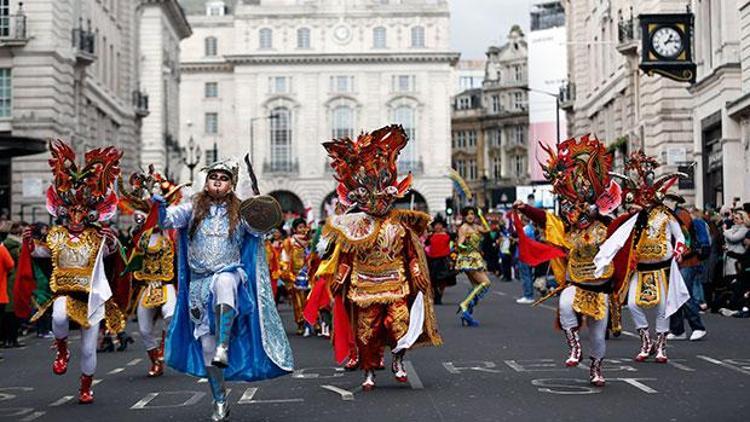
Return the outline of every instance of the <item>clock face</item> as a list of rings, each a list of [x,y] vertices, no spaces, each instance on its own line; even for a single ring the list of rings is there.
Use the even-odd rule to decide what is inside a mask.
[[[351,37],[351,31],[348,26],[343,25],[339,25],[334,29],[333,34],[337,42],[341,43],[345,43],[349,41]]]
[[[655,31],[652,36],[651,42],[653,50],[662,57],[672,59],[677,57],[683,50],[683,43],[681,34],[677,30],[672,27],[662,27]]]

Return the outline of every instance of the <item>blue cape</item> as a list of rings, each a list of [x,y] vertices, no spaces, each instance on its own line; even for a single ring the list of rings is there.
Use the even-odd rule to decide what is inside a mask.
[[[247,275],[247,280],[238,286],[236,301],[238,315],[233,323],[229,352],[229,365],[224,372],[226,380],[257,381],[276,377],[290,373],[293,369],[292,352],[280,318],[276,309],[271,289],[269,273],[263,245],[258,236],[245,232],[243,240],[241,254],[242,265]],[[180,372],[199,377],[205,377],[206,373],[200,340],[193,336],[194,325],[189,316],[189,286],[191,274],[187,260],[188,234],[185,228],[179,231],[178,248],[178,295],[175,312],[170,325],[165,346],[165,360],[170,367]],[[210,325],[214,327],[214,313],[213,306],[208,307]]]

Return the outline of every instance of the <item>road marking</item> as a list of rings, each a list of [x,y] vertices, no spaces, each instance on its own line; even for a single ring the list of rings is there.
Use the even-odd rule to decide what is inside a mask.
[[[354,400],[354,393],[344,389],[335,386],[329,385],[321,385],[322,388],[336,393],[340,395],[342,400],[346,401],[350,401]]]
[[[626,330],[622,330],[622,334],[623,334],[627,336],[636,338],[640,338],[640,336],[636,334]]]
[[[240,399],[237,404],[239,405],[250,404],[282,403],[291,403],[302,402],[305,400],[301,398],[289,399],[283,399],[261,400],[254,400],[254,397],[258,390],[258,387],[248,387],[245,391]]]
[[[115,368],[107,373],[107,375],[113,375],[124,371],[126,369],[124,368]]]
[[[291,378],[300,379],[315,379],[334,378],[343,377],[344,375],[345,369],[340,367],[312,367],[310,368],[302,368],[294,371]],[[329,373],[332,369],[332,375],[329,375],[317,372],[313,372],[313,370],[325,370],[319,372],[329,371]]]
[[[46,414],[46,412],[42,411],[36,411],[23,418],[18,421],[23,422],[28,422],[36,419]]]
[[[93,379],[92,386],[95,386],[102,382],[102,379],[95,379],[94,381]]]
[[[416,371],[411,361],[405,361],[404,366],[408,374],[408,380],[410,384],[412,389],[419,390],[424,388],[423,384]]]
[[[500,296],[507,296],[507,294],[503,292],[499,291],[494,291],[493,293]]]
[[[698,358],[717,365],[742,373],[746,375],[750,375],[750,371],[743,369],[727,363],[726,362],[702,355],[697,355]]]
[[[148,406],[148,409],[150,409],[184,407],[193,405],[199,402],[206,394],[205,392],[191,391],[175,391],[171,392],[163,392],[149,393],[130,408],[132,410],[144,409],[153,400],[160,395],[164,396],[168,395],[187,394],[192,395],[188,399],[179,404],[173,405],[168,405]]]
[[[64,396],[56,401],[50,404],[49,406],[52,407],[56,407],[66,403],[70,401],[75,397],[71,395],[69,396]]]
[[[622,381],[630,385],[635,387],[648,394],[653,394],[658,393],[658,391],[638,381],[641,380],[657,380],[654,378],[613,378],[612,381]]]
[[[567,368],[559,364],[553,359],[534,359],[530,360],[504,360],[504,363],[513,369],[517,372],[533,372],[556,371],[562,371],[567,370]]]
[[[696,370],[685,365],[679,363],[672,359],[668,359],[668,363],[676,368],[684,371],[693,372]]]
[[[141,362],[143,360],[140,358],[135,358],[126,364],[126,366],[134,366]]]
[[[197,383],[206,383],[208,382],[207,378],[201,378],[197,380]]]
[[[463,362],[443,362],[443,366],[449,373],[454,374],[460,374],[461,371],[470,370],[482,372],[495,373],[501,373],[501,371],[496,369],[496,363],[489,361],[465,361]],[[477,364],[483,365],[479,367]]]

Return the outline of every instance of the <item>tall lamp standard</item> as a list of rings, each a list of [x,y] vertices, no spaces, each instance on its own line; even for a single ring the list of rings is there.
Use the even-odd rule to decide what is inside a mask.
[[[250,159],[251,163],[255,163],[254,156],[254,125],[255,121],[260,120],[268,119],[269,120],[276,120],[281,117],[277,114],[271,114],[264,116],[254,117],[250,119]]]
[[[200,162],[202,152],[200,146],[196,144],[191,133],[188,143],[187,147],[182,147],[181,151],[182,159],[183,163],[189,168],[190,172],[190,180],[192,184],[194,177],[194,169]],[[188,121],[188,126],[189,128],[193,125]]]

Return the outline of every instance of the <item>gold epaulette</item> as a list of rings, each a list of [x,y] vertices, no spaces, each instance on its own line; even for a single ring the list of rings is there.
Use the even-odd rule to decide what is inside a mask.
[[[423,234],[432,220],[430,216],[424,212],[418,211],[396,209],[391,212],[390,217],[395,220],[398,221],[414,232],[419,235]]]

